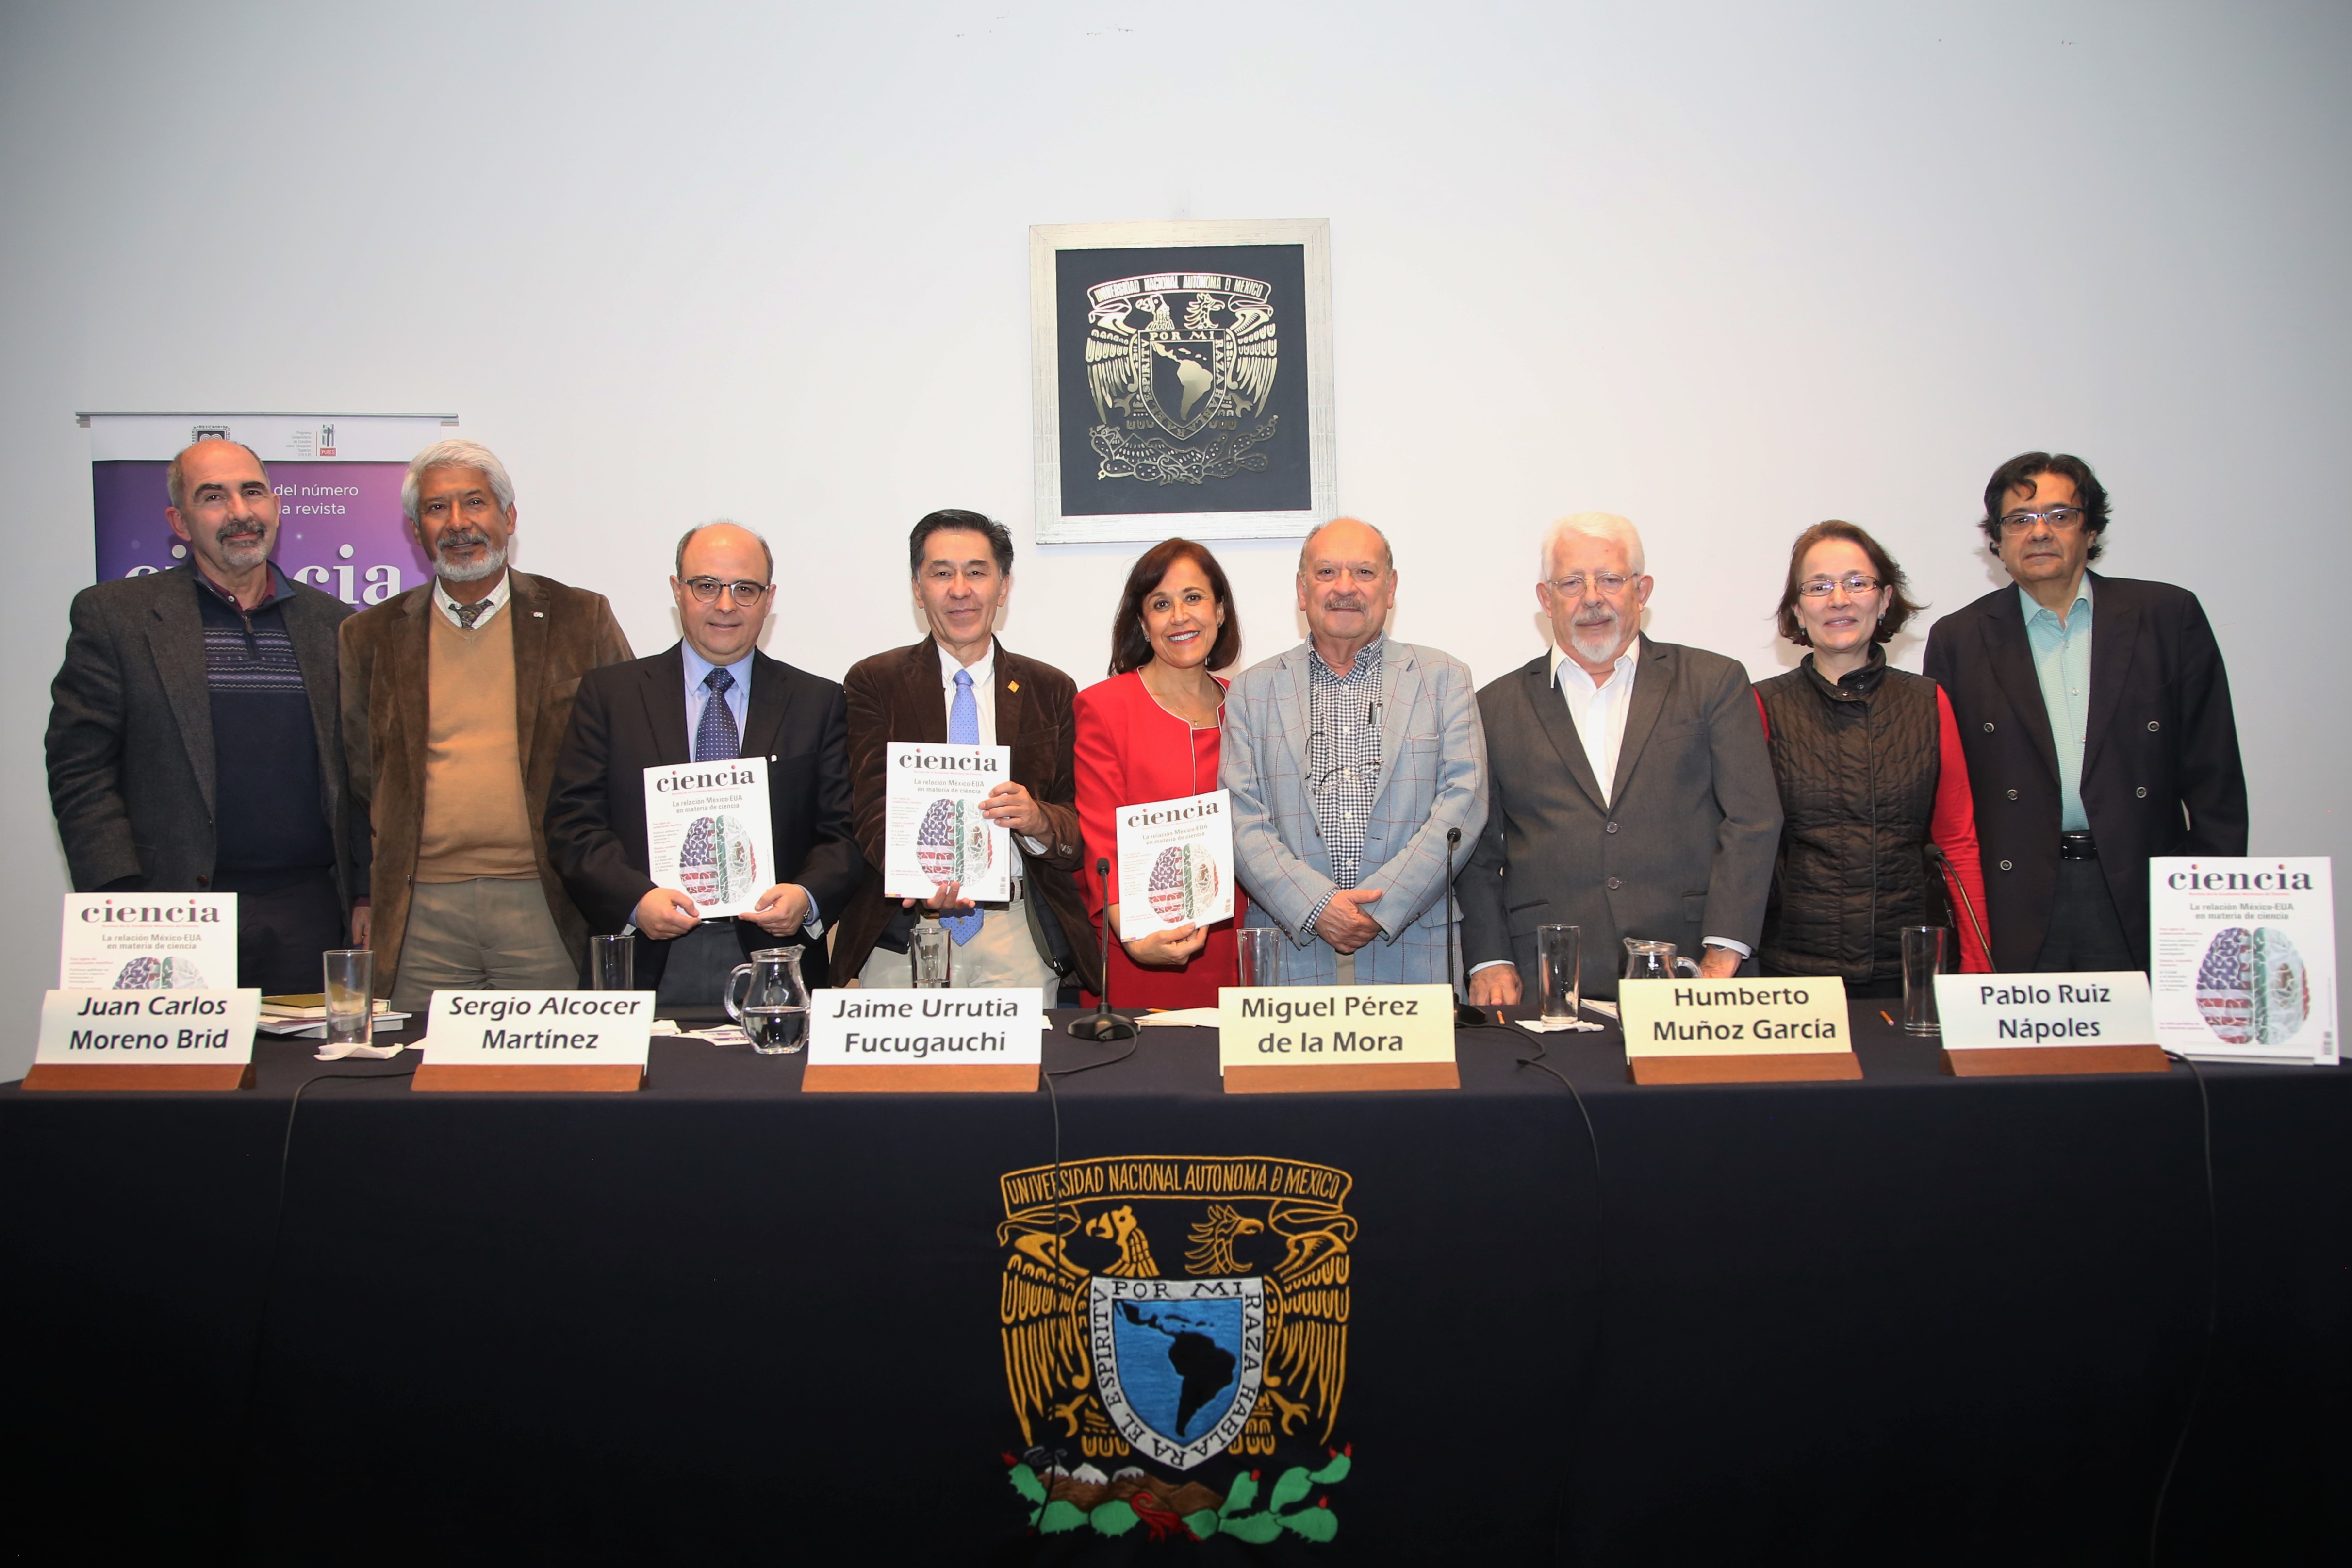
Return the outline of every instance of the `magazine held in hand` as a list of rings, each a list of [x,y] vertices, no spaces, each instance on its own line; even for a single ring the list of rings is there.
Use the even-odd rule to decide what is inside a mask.
[[[696,904],[698,914],[704,919],[750,914],[762,893],[776,881],[766,758],[747,758],[651,767],[644,770],[650,878],[656,886],[681,889]]]
[[[1205,795],[1121,807],[1115,813],[1120,890],[1119,929],[1124,941],[1185,925],[1205,925],[1231,918],[1234,911],[1234,867],[1228,793],[1221,789]]]
[[[996,786],[1010,782],[1010,747],[889,742],[887,748],[886,840],[883,891],[887,897],[928,900],[945,883],[959,883],[962,899],[974,902],[1008,900],[1011,896],[1011,847],[1009,832],[981,815],[981,803]]]

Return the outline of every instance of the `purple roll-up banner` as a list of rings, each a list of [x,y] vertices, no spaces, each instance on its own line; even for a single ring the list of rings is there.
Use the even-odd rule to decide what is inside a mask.
[[[96,580],[103,581],[169,569],[187,560],[187,548],[170,527],[165,474],[171,459],[194,440],[217,437],[240,442],[260,456],[279,502],[279,535],[273,559],[289,576],[360,607],[376,604],[428,579],[429,568],[401,512],[400,489],[409,458],[427,445],[454,434],[456,416],[91,413],[78,417],[90,430]]]

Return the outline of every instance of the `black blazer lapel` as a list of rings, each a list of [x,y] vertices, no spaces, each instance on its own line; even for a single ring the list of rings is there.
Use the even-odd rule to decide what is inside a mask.
[[[200,784],[208,817],[216,813],[215,752],[212,729],[202,621],[194,595],[205,590],[192,581],[193,566],[190,579],[165,588],[154,600],[147,633],[159,679],[173,714],[194,773]]]
[[[690,742],[686,724],[683,658],[678,644],[643,662],[641,694],[658,765],[682,764],[692,761]]]
[[[1640,639],[1641,652],[1632,702],[1622,736],[1611,795],[1612,802],[1622,801],[1640,756],[1662,712],[1679,671],[1679,663],[1669,646],[1651,644],[1645,637]]]
[[[2128,594],[2117,592],[2117,585],[2090,574],[2096,582],[2092,606],[2092,662],[2084,775],[2087,779],[2102,748],[2103,740],[2116,716],[2124,692],[2128,689],[2141,617],[2140,607]]]
[[[1568,707],[1549,675],[1549,655],[1538,658],[1521,671],[1523,694],[1569,774],[1598,809],[1605,809],[1597,781]],[[1580,669],[1576,678],[1583,679]]]
[[[745,756],[765,757],[781,755],[778,740],[786,711],[795,694],[794,672],[790,667],[754,649],[752,659],[752,679],[741,750]]]
[[[2055,743],[2015,589],[1997,595],[1993,609],[1984,623],[1985,653],[1994,681],[2024,730],[2053,785],[2059,779]]]

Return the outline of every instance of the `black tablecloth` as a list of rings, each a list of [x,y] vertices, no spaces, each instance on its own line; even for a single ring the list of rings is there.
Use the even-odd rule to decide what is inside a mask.
[[[404,1062],[316,1064],[308,1045],[265,1041],[257,1090],[211,1095],[0,1093],[13,1370],[5,1382],[16,1479],[7,1531],[24,1561],[793,1562],[1336,1561],[1357,1562],[2145,1562],[2155,1497],[2205,1355],[2210,1235],[2198,1082],[2189,1074],[1959,1081],[1858,1005],[1860,1083],[1633,1088],[1615,1036],[1464,1031],[1459,1092],[1225,1097],[1207,1032],[1151,1029],[1131,1057],[1030,1095],[803,1095],[800,1061],[663,1038],[640,1094],[527,1096],[410,1093]],[[1020,1480],[1076,1440],[1076,1415],[1018,1422],[1003,1328],[1016,1316],[1003,1177],[1055,1162],[1068,1171],[1233,1170],[1228,1155],[1320,1177],[1329,1223],[1288,1245],[1346,1245],[1341,1289],[1318,1310],[1344,1317],[1344,1394],[1285,1426],[1252,1484],[1223,1456],[1192,1472],[1232,1510],[1310,1472],[1270,1542],[1082,1527],[1041,1533]],[[2352,1311],[2352,1076],[2338,1070],[2205,1067],[2220,1243],[2220,1324],[2201,1405],[2161,1523],[2164,1562],[2333,1562],[2352,1559],[2345,1469]],[[1139,1199],[1157,1274],[1201,1273],[1197,1238]],[[1097,1271],[1122,1247],[1107,1199],[1084,1209]],[[1101,1062],[1127,1049],[1055,1040],[1049,1069]],[[1562,1082],[1520,1062],[1538,1050],[1580,1089],[1593,1135]]]

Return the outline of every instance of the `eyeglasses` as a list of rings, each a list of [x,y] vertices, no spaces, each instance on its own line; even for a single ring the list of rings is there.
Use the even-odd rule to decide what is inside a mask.
[[[1823,598],[1828,596],[1841,585],[1851,595],[1857,597],[1874,591],[1882,585],[1880,580],[1865,574],[1854,573],[1841,578],[1818,578],[1801,583],[1797,592],[1806,598]]]
[[[2046,523],[2053,532],[2069,531],[2081,523],[2084,515],[2083,509],[2062,506],[2040,512],[2023,511],[2008,513],[2000,520],[2003,533],[2014,535],[2031,531],[2037,523]]]
[[[713,603],[723,589],[731,594],[736,604],[748,606],[756,604],[771,592],[772,584],[741,580],[726,583],[709,576],[698,576],[685,580],[684,584],[697,601],[705,604]]]
[[[1589,582],[1605,596],[1613,597],[1636,579],[1627,574],[1612,573],[1602,573],[1591,575]],[[1547,585],[1557,594],[1571,597],[1582,597],[1588,579],[1584,574],[1572,574],[1561,579],[1549,581]]]

